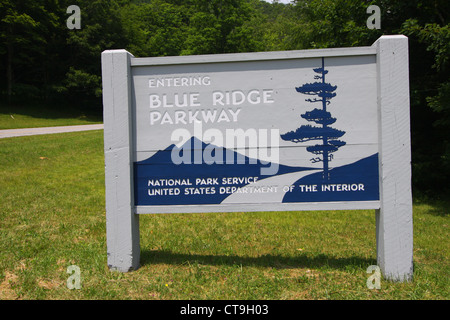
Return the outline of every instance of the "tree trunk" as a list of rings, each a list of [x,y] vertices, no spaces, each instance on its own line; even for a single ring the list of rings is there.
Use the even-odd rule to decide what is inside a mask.
[[[323,149],[323,177],[325,181],[330,179],[329,178],[329,155],[327,149]],[[322,57],[322,83],[325,84],[325,74],[324,57]],[[326,110],[326,101],[325,97],[322,97],[322,109],[325,114]],[[328,145],[328,138],[324,133],[323,140],[323,145],[326,146]],[[325,122],[322,126],[324,130],[325,131],[328,126]]]
[[[6,68],[7,78],[7,96],[8,104],[12,103],[11,102],[12,95],[13,79],[13,43],[11,38],[12,36],[12,32],[11,27],[8,28],[9,34],[7,37],[7,64]]]

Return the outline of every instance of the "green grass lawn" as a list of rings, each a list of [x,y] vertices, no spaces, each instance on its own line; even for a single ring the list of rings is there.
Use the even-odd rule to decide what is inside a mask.
[[[0,103],[0,130],[5,129],[31,128],[38,127],[46,127],[61,126],[78,125],[102,123],[101,112],[94,112],[94,110],[87,109],[84,112],[67,106],[54,107],[30,105],[30,106],[19,105],[13,106],[7,106]]]
[[[414,281],[407,283],[396,283],[382,280],[380,290],[367,289],[367,267],[376,264],[375,211],[279,212],[140,215],[141,245],[141,269],[128,273],[111,272],[107,267],[105,223],[103,131],[84,132],[0,139],[0,299],[350,299],[449,299],[450,278],[449,251],[449,203],[420,202],[414,204]],[[69,290],[66,285],[69,275],[66,268],[71,265],[78,265],[81,271],[81,289]]]

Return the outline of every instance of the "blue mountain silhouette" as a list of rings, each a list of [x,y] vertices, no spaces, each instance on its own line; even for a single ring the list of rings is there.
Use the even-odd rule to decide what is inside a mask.
[[[295,167],[279,165],[277,173],[272,175],[261,175],[261,169],[270,167],[273,163],[268,163],[239,154],[235,151],[205,143],[192,136],[180,149],[173,144],[164,149],[157,152],[147,159],[134,163],[135,205],[176,205],[199,204],[219,204],[231,193],[221,193],[221,187],[241,187],[249,183],[242,178],[249,177],[255,177],[259,180],[276,175],[315,169],[310,167]],[[183,152],[187,152],[191,163],[174,164],[172,160],[172,151],[186,156]],[[213,157],[217,156],[213,164],[207,164],[202,156],[201,163],[194,163],[195,158],[200,159],[206,149]],[[216,178],[210,185],[195,183],[197,178],[203,179]],[[237,183],[229,184],[221,179],[226,178],[234,178],[240,178]],[[170,179],[183,185],[169,186],[163,185]],[[169,189],[178,188],[179,194],[165,194]],[[151,185],[161,179],[165,179],[160,186]],[[214,152],[222,152],[222,156],[218,155]],[[231,159],[233,164],[227,164]],[[193,149],[196,145],[200,149]],[[160,194],[149,195],[156,192]],[[149,180],[152,181],[149,187]]]
[[[293,192],[287,193],[283,199],[283,203],[290,202],[313,202],[336,201],[368,201],[379,200],[379,183],[378,160],[378,153],[350,164],[334,168],[330,170],[330,180],[324,181],[321,173],[313,173],[302,178],[294,183],[296,187]],[[308,186],[316,185],[316,192],[303,192],[299,185]]]

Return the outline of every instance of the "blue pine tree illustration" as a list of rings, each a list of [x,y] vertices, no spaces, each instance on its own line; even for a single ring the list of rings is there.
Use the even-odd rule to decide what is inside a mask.
[[[330,112],[327,111],[327,106],[331,103],[330,100],[336,96],[335,92],[338,87],[332,85],[325,80],[328,70],[325,70],[324,59],[322,57],[322,67],[313,69],[316,74],[314,79],[319,80],[313,83],[306,83],[300,87],[296,87],[296,92],[316,97],[304,100],[310,103],[320,103],[322,107],[316,108],[301,115],[301,117],[310,122],[313,122],[320,126],[303,125],[294,131],[291,131],[281,135],[282,140],[298,143],[314,140],[318,140],[322,142],[313,146],[308,146],[305,150],[318,156],[311,159],[312,163],[323,162],[323,180],[329,180],[329,163],[333,158],[333,153],[346,144],[346,142],[339,140],[346,132],[330,127],[337,119],[332,117]]]

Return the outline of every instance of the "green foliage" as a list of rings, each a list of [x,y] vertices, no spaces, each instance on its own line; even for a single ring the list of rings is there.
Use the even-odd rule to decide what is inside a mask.
[[[78,90],[84,93],[88,94],[93,91],[96,97],[100,97],[102,92],[101,91],[101,77],[94,74],[92,74],[70,67],[70,68],[67,74],[66,83],[67,83],[65,88],[69,90]]]
[[[181,43],[185,37],[187,16],[185,11],[180,7],[164,1],[156,1],[148,3],[130,4],[121,11],[121,19],[123,19],[123,27],[129,40],[127,48],[136,56],[158,56],[179,55],[181,50]]]
[[[424,25],[420,25],[418,19],[408,19],[403,25],[404,32],[411,37],[415,37],[418,41],[426,46],[426,50],[432,54],[433,63],[430,68],[435,70],[427,76],[429,85],[425,99],[428,105],[435,113],[435,117],[432,121],[439,143],[434,149],[433,158],[423,159],[419,164],[432,173],[427,175],[425,169],[420,183],[428,182],[424,189],[433,190],[429,186],[433,184],[444,190],[448,190],[447,184],[450,177],[450,141],[448,134],[450,131],[450,80],[449,76],[450,66],[450,26],[448,23],[442,26],[436,23],[428,23]],[[442,169],[437,172],[431,169],[433,165]]]
[[[294,33],[296,34],[294,41],[295,46],[302,49],[307,48],[341,47],[367,45],[373,43],[381,34],[379,30],[366,28],[366,20],[369,16],[365,13],[367,8],[371,3],[371,1],[326,0],[297,0],[295,9],[299,22],[295,27]]]
[[[55,13],[51,11],[54,1],[48,0],[44,0],[34,1],[30,0],[16,1],[7,0],[0,3],[0,53],[2,60],[6,63],[0,65],[0,72],[7,77],[2,77],[0,83],[2,87],[7,93],[8,97],[17,96],[23,98],[35,98],[34,94],[27,95],[28,90],[20,90],[28,85],[32,92],[37,90],[33,88],[40,89],[42,95],[45,96],[47,87],[50,82],[49,72],[52,68],[49,60],[53,55],[52,51],[54,42],[49,36],[58,34],[58,17]]]
[[[81,29],[77,30],[67,30],[66,46],[68,53],[68,59],[71,63],[66,66],[66,70],[64,82],[66,89],[71,96],[81,96],[85,99],[88,98],[99,98],[101,95],[101,78],[100,57],[102,51],[110,49],[119,49],[128,46],[128,41],[124,32],[123,22],[120,18],[120,7],[118,1],[102,0],[85,0],[77,2],[81,12]]]

